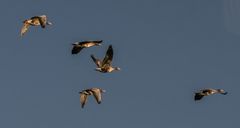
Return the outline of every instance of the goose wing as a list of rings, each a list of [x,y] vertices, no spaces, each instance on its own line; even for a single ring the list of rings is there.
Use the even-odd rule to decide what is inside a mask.
[[[101,61],[100,60],[95,58],[94,55],[91,55],[91,57],[94,62],[97,66],[97,67],[101,67]]]
[[[72,54],[76,54],[80,52],[83,48],[83,47],[75,45],[74,45],[72,49]]]
[[[90,41],[92,40],[88,41],[83,41],[78,44],[82,45],[85,44],[89,44],[96,45],[101,44],[102,40]]]
[[[25,22],[23,25],[23,27],[21,29],[21,34],[20,32],[21,36],[22,36],[26,33],[30,25],[29,24]]]
[[[202,90],[202,93],[206,95],[211,95],[219,92],[215,89],[207,88],[209,89],[206,89]]]
[[[203,93],[210,93],[214,90],[212,89],[205,89],[200,91]]]
[[[80,93],[80,100],[81,106],[83,109],[85,104],[87,100],[87,98],[88,96],[86,94],[82,93]]]
[[[90,43],[92,45],[100,45],[102,42],[102,40],[97,40],[93,41],[87,41],[87,43]]]
[[[98,104],[102,103],[101,102],[101,94],[100,89],[96,88],[94,88],[91,90]]]
[[[96,45],[98,45],[102,43],[102,40],[97,40],[95,41],[91,41]]]
[[[105,64],[110,65],[112,61],[113,57],[113,50],[112,45],[109,45],[108,49],[102,63],[104,66]]]
[[[195,99],[195,101],[200,100],[205,96],[200,93],[195,93],[194,101]]]

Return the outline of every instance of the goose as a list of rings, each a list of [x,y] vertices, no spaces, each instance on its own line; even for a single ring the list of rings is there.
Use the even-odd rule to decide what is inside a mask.
[[[109,45],[108,49],[104,58],[102,61],[94,57],[94,56],[92,53],[91,57],[95,64],[96,64],[97,68],[95,68],[95,70],[103,73],[107,73],[107,72],[109,73],[113,71],[118,71],[121,69],[118,67],[112,67],[111,64],[113,57],[113,50],[112,45]]]
[[[73,46],[72,50],[72,54],[76,54],[80,52],[83,48],[88,48],[94,46],[100,46],[102,42],[102,40],[97,40],[95,41],[86,41],[76,42],[72,44]]]
[[[103,93],[107,91],[100,88],[88,88],[90,89],[81,90],[83,91],[79,92],[80,96],[80,100],[81,106],[83,109],[87,101],[87,97],[91,95],[93,95],[95,98],[98,104],[100,104],[102,99],[101,96],[102,92]]]
[[[202,89],[204,90],[200,90],[200,91],[195,93],[195,98],[194,96],[195,101],[200,100],[205,96],[209,96],[210,95],[219,93],[220,94],[226,95],[228,93],[222,89]]]
[[[42,26],[40,27],[45,28],[47,24],[48,25],[52,25],[52,23],[48,21],[47,20],[47,16],[45,15],[42,15],[38,16],[34,16],[29,19],[23,21],[23,28],[22,26],[20,35],[23,36],[27,31],[30,26]]]

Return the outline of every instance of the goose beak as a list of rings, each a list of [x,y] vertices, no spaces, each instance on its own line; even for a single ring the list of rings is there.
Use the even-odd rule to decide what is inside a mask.
[[[71,44],[73,45],[77,45],[79,43],[77,42],[73,43]]]

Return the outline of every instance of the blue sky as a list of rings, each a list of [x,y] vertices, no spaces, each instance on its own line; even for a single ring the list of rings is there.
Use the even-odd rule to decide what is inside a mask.
[[[1,26],[0,60],[1,58],[0,87],[0,127],[7,128],[56,128],[73,128],[77,127],[88,128],[96,127],[105,128],[120,128],[124,127],[143,128],[149,127],[178,128],[201,128],[207,124],[207,127],[230,128],[239,127],[239,109],[240,105],[238,93],[240,83],[239,79],[240,75],[239,45],[240,39],[240,3],[236,0],[203,0],[199,1],[187,0],[123,0],[119,1],[103,0],[60,0],[56,1],[40,0],[2,0],[0,4]],[[109,44],[113,45],[114,52],[113,65],[121,67],[121,71],[108,74],[104,74],[94,71],[95,65],[90,58],[90,54],[94,54],[99,58],[103,57]],[[24,37],[20,38],[20,30],[22,26],[22,21],[33,16],[46,14],[53,25],[43,29],[39,27],[31,27]],[[80,108],[78,91],[91,87],[100,87],[107,91],[103,96],[103,100],[101,105],[96,104],[94,98],[90,96],[84,109]],[[83,40],[103,40],[103,46],[84,49],[79,55],[71,55],[71,43]],[[193,100],[194,92],[203,88],[222,88],[229,92],[227,96],[217,95],[207,97],[198,103]]]

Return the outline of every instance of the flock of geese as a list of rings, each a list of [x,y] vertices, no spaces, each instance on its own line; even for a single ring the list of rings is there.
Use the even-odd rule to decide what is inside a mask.
[[[106,52],[105,57],[101,60],[94,57],[96,56],[92,55],[91,56],[91,57],[96,66],[95,70],[100,72],[103,73],[110,73],[114,71],[118,71],[121,69],[118,67],[113,67],[111,63],[113,58],[113,50],[112,45],[109,45],[109,46]],[[41,15],[39,16],[34,16],[29,19],[23,21],[23,26],[21,29],[20,35],[23,36],[28,30],[30,26],[40,26],[43,28],[44,28],[48,25],[52,25],[52,23],[47,20],[47,16],[45,15]],[[101,97],[102,93],[107,92],[103,89],[99,88],[88,88],[90,89],[85,89],[80,92],[79,91],[80,96],[80,100],[81,106],[83,109],[87,101],[87,97],[91,95],[93,95],[96,100],[98,104],[100,104],[102,99]],[[84,41],[73,43],[72,54],[78,54],[82,49],[87,48],[94,46],[100,46],[103,41],[101,40],[96,40],[94,41]],[[202,99],[203,97],[215,94],[220,94],[225,95],[228,93],[222,89],[214,89],[208,88],[206,89],[200,90],[197,92],[195,92],[194,100],[197,101]]]

